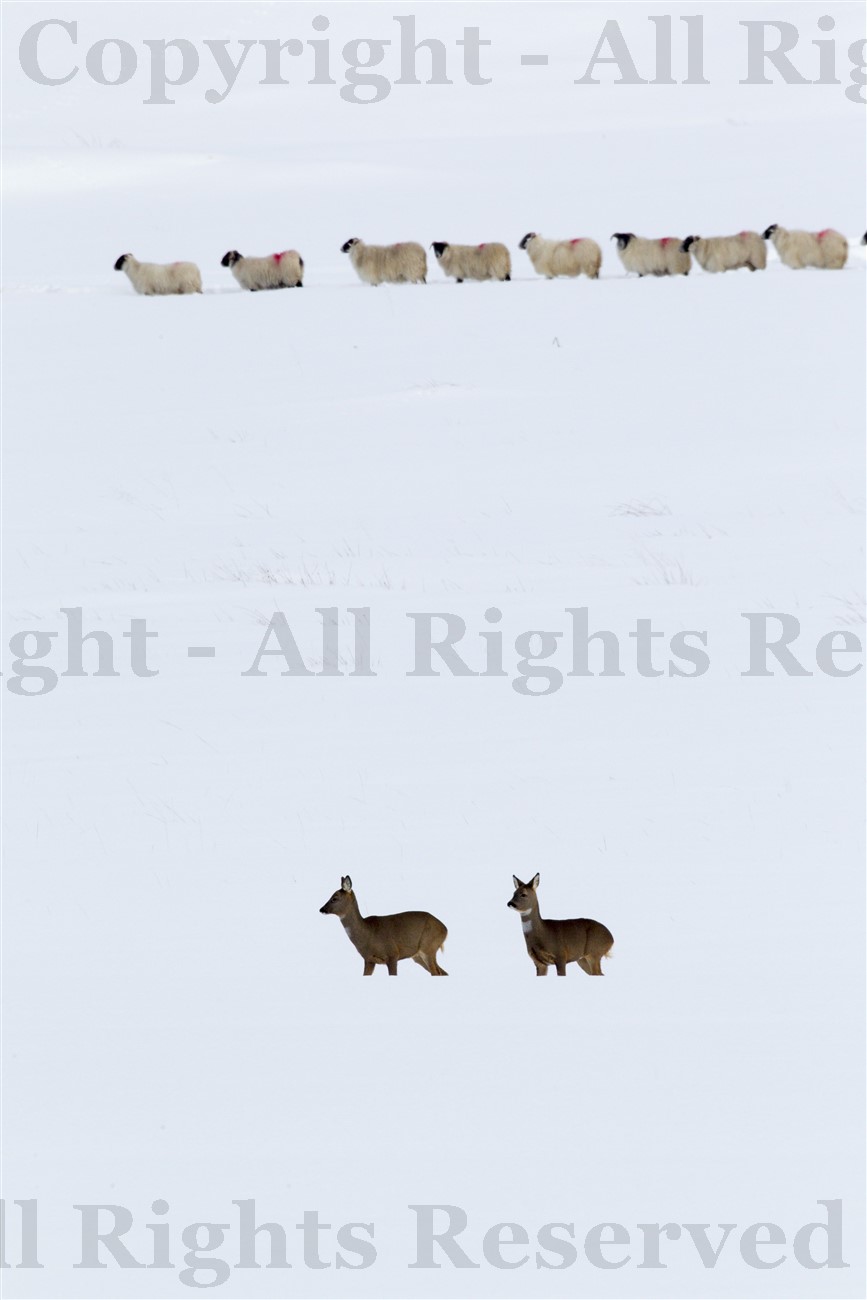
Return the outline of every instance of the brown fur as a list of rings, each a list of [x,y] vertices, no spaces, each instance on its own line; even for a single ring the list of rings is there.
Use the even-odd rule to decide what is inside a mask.
[[[538,874],[527,884],[514,877],[515,891],[508,905],[521,913],[528,953],[535,966],[537,976],[547,976],[548,966],[555,966],[558,975],[565,976],[568,963],[577,963],[587,975],[602,976],[601,960],[609,954],[614,941],[611,932],[602,924],[591,919],[546,920],[541,917],[536,891],[539,881]]]
[[[386,965],[389,975],[397,975],[397,962],[410,958],[434,976],[448,975],[438,964],[437,954],[443,947],[448,934],[445,925],[428,912],[414,911],[382,916],[362,917],[349,876],[342,878],[340,887],[319,911],[339,916],[350,940],[364,959],[364,976],[372,975],[376,965]]]

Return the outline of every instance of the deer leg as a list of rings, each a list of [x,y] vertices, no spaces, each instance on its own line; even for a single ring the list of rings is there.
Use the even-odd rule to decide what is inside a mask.
[[[365,976],[370,976],[373,974],[375,967],[375,963],[371,960],[365,960],[363,974]]]
[[[533,960],[536,967],[536,976],[546,976],[548,968],[546,964]]]
[[[429,953],[427,958],[430,970],[432,975],[441,976],[447,976],[448,974],[438,963],[436,950]]]
[[[566,976],[566,961],[557,961],[556,966],[557,976]]]
[[[444,969],[439,966],[435,950],[417,954],[414,959],[419,964],[433,976],[440,976],[449,974]]]
[[[447,973],[438,966],[435,954],[420,952],[414,955],[412,959],[431,975],[443,975]]]
[[[397,976],[397,958],[388,958],[387,965],[389,976]]]

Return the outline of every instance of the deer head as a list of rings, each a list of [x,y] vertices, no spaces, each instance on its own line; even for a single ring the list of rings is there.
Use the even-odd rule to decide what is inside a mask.
[[[344,876],[341,880],[340,888],[334,893],[320,909],[321,914],[334,914],[340,917],[345,916],[350,906],[350,902],[353,897],[351,880],[349,876]]]
[[[538,872],[528,884],[519,880],[517,876],[513,876],[515,891],[507,906],[516,910],[522,915],[526,915],[531,912],[536,904],[536,891],[540,878]]]

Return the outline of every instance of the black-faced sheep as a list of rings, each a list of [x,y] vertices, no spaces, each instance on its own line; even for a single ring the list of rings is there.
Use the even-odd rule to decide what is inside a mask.
[[[549,278],[585,275],[592,279],[598,278],[602,260],[602,251],[594,240],[587,238],[579,238],[568,240],[548,240],[534,232],[528,232],[520,242],[519,247],[526,251],[536,272]]]
[[[746,266],[751,271],[765,269],[767,260],[766,245],[761,235],[752,231],[743,231],[736,235],[704,238],[690,235],[681,245],[683,251],[691,254],[705,271],[713,273],[735,270]]]
[[[384,283],[425,283],[427,271],[426,255],[423,247],[414,241],[384,246],[369,245],[357,238],[351,238],[342,246],[341,251],[348,254],[355,270],[361,280],[374,286]]]
[[[611,236],[617,243],[619,256],[627,272],[634,272],[639,276],[652,275],[657,276],[688,275],[691,263],[689,252],[684,251],[681,240],[671,237],[656,239],[641,238],[631,233],[618,232]]]
[[[485,243],[473,246],[434,242],[431,246],[443,271],[459,283],[465,280],[483,281],[488,280],[509,281],[511,277],[511,261],[509,251],[502,243]]]
[[[824,269],[843,269],[848,257],[848,241],[839,231],[829,228],[815,233],[801,230],[788,230],[774,223],[764,231],[764,239],[772,242],[781,261],[791,269],[803,269],[809,267]]]
[[[289,287],[303,287],[304,261],[295,250],[287,250],[263,257],[244,257],[236,249],[226,253],[221,261],[221,266],[231,268],[233,275],[242,288],[251,292]]]
[[[200,269],[192,262],[178,262],[163,264],[140,262],[129,252],[120,256],[114,265],[114,271],[125,271],[137,293],[145,295],[165,295],[202,293],[202,283]]]

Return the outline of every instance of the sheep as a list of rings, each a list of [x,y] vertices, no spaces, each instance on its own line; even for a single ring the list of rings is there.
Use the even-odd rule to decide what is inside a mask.
[[[376,286],[382,283],[426,283],[427,263],[425,251],[417,242],[407,242],[384,246],[368,245],[358,238],[351,238],[342,246],[341,251],[349,254],[353,266],[360,279],[366,283]]]
[[[689,251],[684,249],[682,241],[672,237],[649,239],[638,237],[631,233],[618,232],[611,236],[617,241],[619,257],[627,272],[635,272],[640,277],[647,275],[661,276],[689,274],[691,262]]]
[[[223,267],[229,267],[241,287],[252,292],[268,289],[278,289],[286,287],[303,287],[304,261],[295,250],[286,250],[264,257],[244,257],[236,249],[226,253],[220,262]]]
[[[485,243],[473,246],[434,242],[431,247],[445,274],[456,279],[458,284],[466,280],[482,281],[487,280],[511,281],[511,260],[507,247],[500,243]]]
[[[526,251],[536,272],[550,279],[561,276],[576,277],[583,274],[592,279],[598,279],[602,258],[602,251],[594,239],[580,238],[559,241],[546,239],[534,232],[529,232],[521,239],[519,247]]]
[[[773,223],[764,231],[763,238],[772,242],[782,263],[792,269],[811,267],[822,269],[843,269],[848,257],[848,242],[842,234],[830,228],[815,233],[799,230],[788,230]]]
[[[752,231],[742,231],[736,235],[706,238],[690,236],[681,243],[682,251],[693,255],[704,271],[715,273],[747,267],[751,272],[766,268],[766,245],[761,235]]]
[[[202,293],[202,283],[200,270],[193,262],[177,262],[169,264],[141,263],[129,252],[120,256],[114,265],[114,271],[125,271],[137,293],[147,295],[162,295]]]
[[[867,244],[867,232],[864,232],[866,233],[862,236],[862,240],[860,242],[862,246]]]

